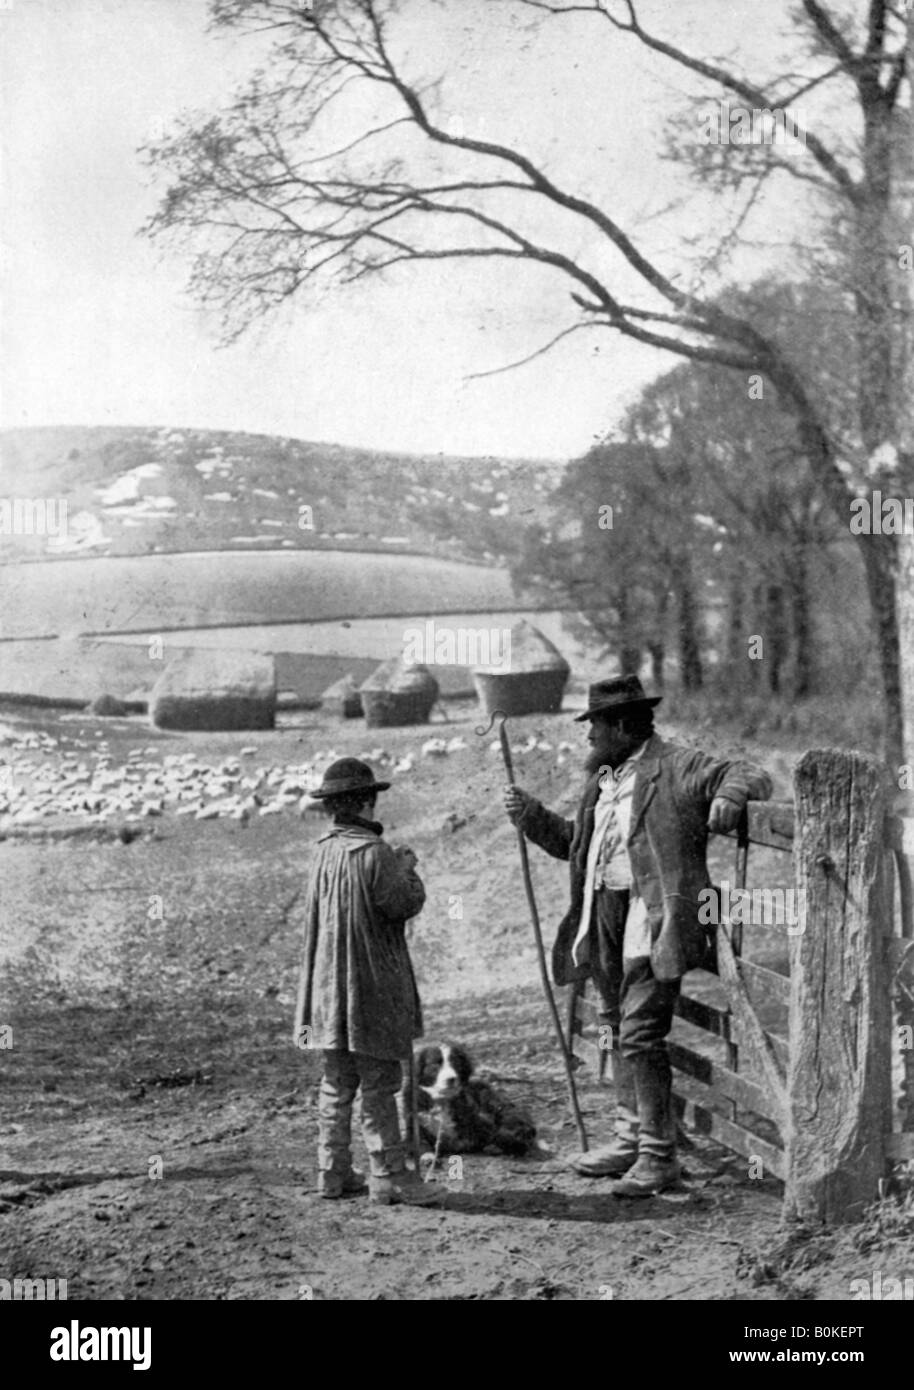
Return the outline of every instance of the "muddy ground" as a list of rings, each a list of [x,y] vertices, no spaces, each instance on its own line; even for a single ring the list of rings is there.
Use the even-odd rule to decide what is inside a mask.
[[[29,752],[23,778],[77,757],[92,769],[104,740],[109,769],[123,766],[134,749],[151,765],[179,752],[216,767],[248,744],[246,771],[304,764],[317,756],[385,750],[391,767],[411,759],[378,807],[391,841],[412,844],[428,889],[428,906],[409,929],[430,1039],[462,1039],[496,1080],[535,1115],[543,1149],[525,1160],[472,1156],[432,1176],[440,1207],[372,1209],[365,1197],[329,1203],[314,1196],[318,1059],[291,1046],[290,1033],[309,846],[324,826],[292,801],[277,814],[202,819],[165,810],[134,819],[48,811],[1,842],[0,1022],[6,1029],[0,1063],[0,1278],[66,1278],[69,1299],[717,1300],[850,1299],[851,1279],[914,1273],[913,1199],[892,1197],[859,1226],[820,1235],[781,1229],[781,1185],[772,1178],[750,1178],[746,1161],[693,1136],[683,1188],[640,1203],[613,1199],[610,1182],[578,1178],[562,1161],[576,1146],[560,1062],[543,1002],[511,829],[499,808],[500,762],[474,734],[475,709],[453,706],[448,727],[373,731],[307,714],[300,725],[260,735],[166,736],[133,722],[7,712],[5,756],[27,730],[43,729],[55,742]],[[558,808],[574,806],[583,741],[581,727],[565,716],[515,721],[517,753],[518,780]],[[564,907],[567,869],[533,851],[536,889],[548,938]],[[586,1122],[596,1144],[611,1130],[612,1093],[586,1065],[579,1073]],[[776,775],[776,795],[788,796],[791,754],[749,747]],[[468,745],[442,756],[421,755],[423,742],[440,734]],[[703,744],[729,753],[738,747],[704,730]]]

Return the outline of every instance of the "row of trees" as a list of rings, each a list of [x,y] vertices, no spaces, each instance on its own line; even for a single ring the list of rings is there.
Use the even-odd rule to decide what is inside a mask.
[[[794,417],[776,391],[759,378],[740,383],[704,364],[687,362],[653,382],[610,434],[573,465],[551,497],[552,519],[526,529],[511,567],[517,583],[576,607],[626,669],[638,669],[649,656],[655,684],[664,685],[671,636],[681,685],[692,690],[704,681],[703,649],[711,645],[729,683],[744,688],[754,680],[776,694],[786,687],[798,699],[816,689],[820,635],[814,619],[814,592],[830,569],[856,563],[847,516],[842,523],[824,501],[803,451]],[[772,321],[789,313],[796,346],[806,354],[831,355],[835,382],[853,366],[846,312],[839,303],[829,312],[821,291],[762,286],[740,300],[741,310]],[[827,312],[833,331],[823,339],[817,330]],[[867,637],[851,626],[847,645]]]

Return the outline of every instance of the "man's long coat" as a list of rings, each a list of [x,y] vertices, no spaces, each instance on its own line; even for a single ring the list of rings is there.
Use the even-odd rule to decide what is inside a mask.
[[[309,883],[303,954],[295,1026],[295,1042],[319,1049],[339,1049],[387,1059],[401,1059],[410,1055],[414,1039],[422,1035],[421,1007],[405,938],[405,921],[421,911],[426,894],[420,878],[377,833],[361,826],[337,825],[319,840]]]
[[[723,797],[743,808],[748,800],[768,800],[772,791],[771,778],[762,770],[746,762],[719,760],[653,735],[636,766],[629,834],[627,844],[634,880],[633,891],[645,901],[652,934],[651,966],[657,979],[671,982],[706,961],[708,946],[707,928],[699,922],[700,893],[711,885],[706,861],[709,805],[717,797]],[[571,905],[558,930],[552,954],[553,977],[558,986],[588,976],[590,967],[573,963],[572,950],[583,908],[588,851],[594,827],[594,808],[600,792],[600,772],[589,778],[574,822],[566,819],[534,801],[526,807],[520,823],[526,836],[554,857],[570,860]]]

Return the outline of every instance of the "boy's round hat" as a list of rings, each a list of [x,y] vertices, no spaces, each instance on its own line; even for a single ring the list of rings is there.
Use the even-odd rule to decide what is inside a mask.
[[[342,758],[334,762],[324,771],[320,788],[309,793],[313,798],[320,799],[358,791],[382,791],[390,788],[391,783],[382,781],[376,781],[371,766],[365,762],[354,758]]]

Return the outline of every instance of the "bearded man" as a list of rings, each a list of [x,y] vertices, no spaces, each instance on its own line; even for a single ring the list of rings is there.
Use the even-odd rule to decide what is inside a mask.
[[[680,1178],[671,1090],[672,1074],[666,1043],[683,974],[708,962],[712,942],[698,917],[701,892],[711,886],[705,857],[708,833],[734,830],[748,800],[768,800],[773,788],[768,774],[749,763],[716,759],[704,753],[663,740],[653,730],[653,709],[661,698],[647,696],[637,676],[626,675],[590,685],[588,709],[576,719],[590,722],[586,785],[574,822],[550,811],[521,788],[507,787],[504,796],[506,811],[529,839],[555,858],[570,860],[571,906],[559,927],[552,955],[553,978],[560,987],[591,975],[612,1040],[611,1062],[616,1098],[615,1138],[608,1146],[572,1157],[571,1166],[585,1176],[614,1178],[614,1196],[647,1197],[675,1185]]]

